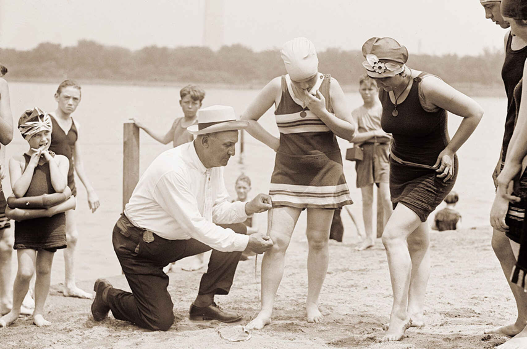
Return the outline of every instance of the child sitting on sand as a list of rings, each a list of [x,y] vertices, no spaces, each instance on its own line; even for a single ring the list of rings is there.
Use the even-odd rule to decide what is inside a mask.
[[[453,191],[448,194],[444,200],[446,204],[445,208],[437,212],[434,219],[434,224],[433,228],[439,231],[452,230],[456,230],[458,221],[461,219],[461,214],[454,208],[459,198],[456,192]]]
[[[193,135],[187,131],[187,128],[195,123],[197,119],[197,111],[201,108],[203,100],[205,96],[205,92],[201,87],[194,85],[188,85],[180,90],[180,99],[179,103],[181,107],[184,117],[180,117],[175,119],[169,131],[165,134],[155,132],[145,125],[137,118],[131,118],[135,125],[144,131],[157,141],[163,144],[168,144],[171,140],[174,148],[182,144],[193,141]],[[199,269],[206,265],[204,253],[186,258],[182,261],[188,260],[189,264],[183,264],[182,269],[188,271],[194,271]],[[167,273],[173,269],[175,263],[171,263],[164,268],[164,272]]]
[[[235,183],[235,190],[237,194],[237,199],[233,201],[247,202],[248,198],[248,194],[251,189],[251,181],[249,177],[245,174],[241,174],[237,179]],[[258,217],[254,214],[249,216],[244,223],[247,228],[247,233],[248,235],[259,232],[256,219]],[[247,250],[242,253],[240,261],[248,260],[248,256],[256,255],[252,251]]]
[[[0,327],[4,327],[14,322],[19,316],[23,300],[28,291],[30,281],[36,269],[35,296],[35,309],[33,315],[33,323],[38,326],[45,326],[51,323],[43,318],[44,306],[50,288],[50,275],[53,257],[57,249],[62,249],[66,247],[65,217],[64,211],[75,208],[75,199],[71,195],[71,191],[67,185],[67,177],[69,166],[69,161],[65,156],[56,155],[48,150],[51,140],[52,122],[49,114],[36,108],[27,111],[19,118],[18,127],[23,137],[29,144],[29,150],[24,154],[10,159],[9,166],[10,177],[14,196],[8,199],[9,207],[37,208],[32,214],[32,209],[14,209],[14,216],[10,216],[6,210],[7,217],[19,220],[15,224],[15,241],[14,248],[17,252],[18,260],[18,269],[13,288],[13,306],[11,311],[0,319]],[[63,205],[60,213],[49,207]],[[46,217],[35,217],[44,214]]]

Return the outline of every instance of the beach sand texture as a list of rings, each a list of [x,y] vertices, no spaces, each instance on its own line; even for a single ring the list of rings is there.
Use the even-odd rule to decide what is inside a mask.
[[[330,265],[319,303],[325,316],[323,324],[310,324],[305,321],[304,303],[307,291],[306,260],[307,252],[305,212],[301,215],[286,257],[285,273],[276,298],[273,322],[263,330],[251,332],[251,340],[235,343],[222,339],[216,330],[224,324],[215,322],[195,323],[188,320],[188,309],[197,291],[202,270],[195,272],[171,271],[169,288],[177,320],[168,332],[149,332],[110,317],[101,323],[94,322],[90,313],[91,301],[63,297],[58,291],[64,275],[63,253],[56,253],[52,275],[52,290],[47,302],[47,317],[53,324],[46,328],[35,328],[28,317],[22,317],[11,327],[0,330],[0,348],[492,348],[506,341],[504,337],[484,335],[483,331],[514,321],[516,316],[515,303],[490,245],[491,233],[487,218],[494,193],[490,175],[497,159],[502,135],[505,98],[478,98],[487,115],[473,136],[458,153],[461,165],[456,190],[461,198],[458,208],[464,217],[461,231],[433,232],[431,236],[432,267],[426,302],[426,326],[420,329],[410,328],[402,342],[380,343],[383,324],[388,322],[392,301],[392,296],[386,254],[379,239],[373,249],[361,252],[354,251],[358,238],[349,217],[343,212],[345,231],[344,243],[330,243]],[[101,208],[93,215],[87,209],[86,194],[77,178],[79,190],[77,216],[80,235],[76,266],[78,285],[90,292],[97,277],[106,277],[118,288],[129,289],[111,246],[111,230],[121,211],[122,177],[122,124],[128,117],[139,116],[159,131],[168,128],[175,115],[180,115],[178,88],[109,86],[87,85],[83,87],[83,98],[76,115],[81,124],[81,143],[87,172],[101,200]],[[243,167],[238,154],[226,168],[226,186],[234,197],[234,181],[242,170],[253,179],[251,195],[268,191],[275,154],[246,134]],[[254,258],[240,263],[230,295],[216,298],[221,307],[244,314],[243,326],[259,311],[260,255],[256,277]],[[55,109],[53,97],[56,86],[48,84],[13,83],[11,89],[13,114],[15,122],[24,109],[38,106],[50,111]],[[259,91],[253,90],[211,90],[207,91],[204,106],[219,104],[233,105],[239,114]],[[159,153],[171,147],[158,144],[141,132],[141,172]],[[350,208],[361,217],[361,195],[355,184],[354,163],[345,161],[345,171],[355,204]],[[26,144],[16,131],[15,139],[7,150],[7,157],[25,151]],[[268,129],[277,133],[269,110],[262,120]],[[360,104],[359,94],[346,94],[352,107]],[[450,121],[450,135],[458,124]],[[5,178],[3,185],[8,188],[9,182]],[[347,144],[340,140],[343,151]]]

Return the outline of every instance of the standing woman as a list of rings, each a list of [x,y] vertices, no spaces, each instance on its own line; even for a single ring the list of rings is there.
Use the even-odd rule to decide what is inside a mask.
[[[362,51],[366,59],[363,64],[369,76],[375,79],[381,89],[380,98],[383,108],[381,124],[384,131],[392,134],[389,184],[394,211],[385,228],[382,238],[387,254],[394,300],[388,329],[383,340],[400,340],[410,325],[420,326],[424,325],[423,314],[426,288],[430,271],[429,230],[426,220],[429,215],[453,188],[458,170],[458,162],[455,152],[462,146],[478,125],[483,114],[482,108],[474,101],[431,74],[414,70],[406,66],[409,52],[394,39],[373,37],[363,44]],[[447,133],[447,111],[464,118],[452,140]]]
[[[248,329],[260,329],[271,322],[274,299],[283,275],[285,253],[301,211],[307,209],[308,271],[308,292],[306,308],[308,322],[320,322],[322,315],[318,308],[318,299],[328,267],[328,244],[330,227],[335,209],[352,203],[343,172],[341,153],[335,135],[350,141],[355,131],[355,125],[349,120],[350,112],[347,107],[344,94],[338,82],[329,76],[318,72],[318,60],[314,45],[307,38],[296,38],[284,44],[281,53],[288,74],[274,79],[268,83],[242,115],[241,119],[250,121],[247,132],[277,152],[270,188],[273,205],[269,215],[268,233],[274,243],[273,247],[265,253],[262,263],[262,293],[261,310],[257,317],[248,324]],[[257,121],[272,105],[275,105],[275,115],[280,134],[279,140],[263,129]]]
[[[522,78],[515,88],[513,93],[517,116],[515,128],[508,146],[503,169],[497,178],[497,191],[490,215],[490,222],[496,231],[505,232],[510,241],[511,249],[517,261],[514,265],[510,267],[510,271],[504,271],[509,277],[510,285],[515,294],[523,296],[521,300],[524,304],[525,310],[519,309],[519,302],[516,296],[519,315],[517,322],[508,329],[517,331],[511,335],[515,337],[501,346],[505,348],[521,348],[526,347],[526,255],[527,251],[526,244],[527,225],[526,220],[527,196],[527,174],[526,170],[527,142],[527,119],[526,62],[525,60]],[[510,23],[512,35],[517,36],[526,42],[527,38],[527,5],[525,0],[503,0],[501,6],[502,15],[506,21]]]
[[[514,90],[523,76],[523,67],[525,63],[527,54],[526,41],[521,36],[514,34],[508,23],[501,14],[501,0],[480,0],[481,4],[485,10],[486,17],[504,29],[510,28],[505,35],[504,41],[505,45],[505,58],[501,73],[507,98],[507,106],[500,157],[492,176],[497,189],[497,178],[503,168],[506,157],[506,152],[514,131],[517,118],[516,104],[514,97]],[[491,245],[515,299],[517,310],[517,318],[515,322],[486,331],[486,333],[514,336],[525,328],[527,320],[527,313],[526,292],[510,281],[511,272],[517,262],[508,236],[500,225],[494,225]],[[496,196],[492,212],[492,217],[503,219],[508,209],[508,201],[501,196]]]
[[[1,175],[0,178],[0,317],[10,311],[12,306],[11,283],[11,266],[14,236],[13,232],[10,228],[10,221],[5,215],[6,201],[1,184]],[[12,118],[8,83],[3,77],[7,72],[7,68],[0,64],[0,167],[0,171],[4,171],[5,146],[11,142],[13,137]]]

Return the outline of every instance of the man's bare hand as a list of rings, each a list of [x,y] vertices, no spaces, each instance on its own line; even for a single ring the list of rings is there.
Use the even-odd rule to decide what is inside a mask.
[[[260,254],[268,250],[269,249],[273,246],[273,242],[269,236],[266,236],[260,233],[254,233],[249,236],[249,239],[247,247],[248,248],[254,252],[258,254]]]
[[[269,195],[260,193],[254,199],[249,202],[246,203],[245,208],[246,213],[248,216],[253,214],[256,213],[260,213],[268,210],[272,208],[272,201],[270,196]]]

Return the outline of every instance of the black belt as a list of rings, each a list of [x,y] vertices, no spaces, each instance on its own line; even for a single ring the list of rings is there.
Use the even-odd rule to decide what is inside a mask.
[[[122,234],[126,237],[130,238],[136,243],[138,243],[140,238],[142,238],[144,242],[149,243],[154,241],[154,236],[155,234],[151,231],[147,229],[135,226],[127,216],[122,212],[121,217],[116,224],[120,229]],[[134,236],[135,240],[131,238]]]

